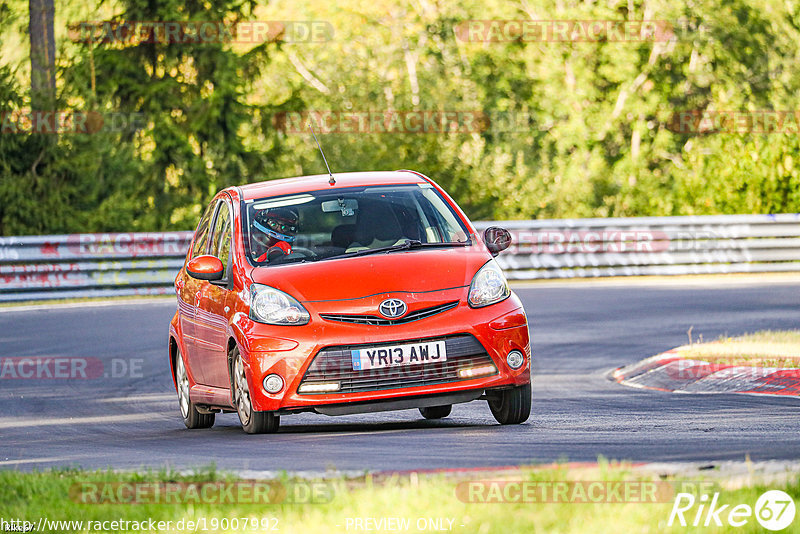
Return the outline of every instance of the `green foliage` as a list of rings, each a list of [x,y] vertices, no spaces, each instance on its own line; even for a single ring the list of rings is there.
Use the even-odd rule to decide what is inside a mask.
[[[306,132],[281,129],[277,113],[300,111],[462,111],[486,115],[485,127],[465,132],[413,133],[321,133],[320,138],[334,172],[412,168],[429,175],[445,187],[474,219],[489,219],[787,212],[800,212],[798,134],[703,130],[686,132],[676,128],[680,112],[799,110],[800,76],[795,66],[800,55],[800,16],[789,4],[775,0],[642,1],[595,3],[555,0],[516,4],[492,0],[420,2],[386,0],[321,3],[310,0],[275,0],[268,4],[223,0],[196,2],[121,0],[100,3],[91,17],[67,4],[56,3],[59,106],[63,108],[142,114],[144,129],[52,136],[0,134],[0,230],[1,234],[190,228],[213,192],[232,184],[325,171],[315,145]],[[87,44],[69,42],[63,29],[71,22],[108,18],[119,20],[242,20],[325,21],[335,30],[328,42],[200,43]],[[468,42],[456,36],[459,24],[469,20],[651,20],[671,22],[675,35],[667,41],[523,42]],[[5,67],[0,72],[0,105],[4,111],[29,107],[25,65],[16,52],[27,3],[12,0],[0,10]]]

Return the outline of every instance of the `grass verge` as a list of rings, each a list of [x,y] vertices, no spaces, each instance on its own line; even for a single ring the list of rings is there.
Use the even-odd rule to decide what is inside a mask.
[[[595,467],[572,467],[565,465],[508,471],[437,474],[408,473],[352,479],[302,480],[285,477],[270,481],[246,482],[210,468],[186,475],[165,471],[133,473],[102,471],[58,470],[34,473],[0,471],[0,519],[29,521],[35,530],[46,517],[49,532],[289,532],[293,533],[404,532],[519,533],[528,532],[763,532],[755,515],[738,518],[746,521],[742,527],[729,526],[729,514],[734,505],[748,505],[753,513],[778,515],[780,504],[768,503],[769,509],[754,510],[761,495],[768,490],[784,490],[795,503],[800,496],[800,475],[794,474],[777,483],[727,484],[722,476],[687,479],[645,472],[626,465],[600,463]],[[667,525],[677,494],[684,492],[697,502],[682,513],[688,527],[680,526],[677,515],[671,528]],[[722,526],[704,525],[709,504],[716,494],[717,507],[728,505],[718,516]],[[795,520],[784,532],[800,532],[800,520]],[[52,525],[52,521],[81,521],[82,525]],[[266,485],[266,492],[254,491],[256,484]],[[110,521],[145,522],[135,526]],[[700,509],[702,494],[707,496],[704,509]],[[689,503],[689,496],[680,501],[681,508]],[[698,526],[691,526],[700,511]]]
[[[678,356],[688,359],[708,360],[709,362],[758,367],[772,367],[795,368],[800,367],[800,330],[788,331],[762,331],[735,337],[724,337],[709,343],[692,343],[673,349]]]

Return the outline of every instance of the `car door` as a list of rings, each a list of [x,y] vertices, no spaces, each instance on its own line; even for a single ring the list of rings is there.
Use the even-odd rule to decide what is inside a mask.
[[[200,304],[204,282],[191,277],[184,271],[176,281],[176,287],[178,299],[178,306],[179,322],[181,329],[184,346],[185,357],[193,380],[198,383],[204,383],[201,367],[198,363],[198,353],[196,319],[197,308]],[[197,226],[188,260],[207,253],[212,219],[215,212],[215,202],[212,202],[206,209]]]
[[[201,363],[205,384],[216,387],[227,388],[229,384],[227,361],[227,330],[230,313],[230,309],[228,301],[231,296],[230,286],[232,225],[232,210],[228,200],[224,199],[219,201],[210,238],[209,254],[220,259],[225,269],[221,280],[213,282],[204,282],[197,313],[196,322],[197,328],[202,329],[202,336],[198,335],[198,343],[201,355]]]

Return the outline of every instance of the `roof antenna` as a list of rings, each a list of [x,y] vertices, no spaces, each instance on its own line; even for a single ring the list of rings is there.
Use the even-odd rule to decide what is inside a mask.
[[[336,184],[335,178],[334,177],[327,162],[326,158],[313,129],[311,122],[309,119],[309,127],[322,156],[323,160],[324,161],[330,177],[329,184],[332,186]]]

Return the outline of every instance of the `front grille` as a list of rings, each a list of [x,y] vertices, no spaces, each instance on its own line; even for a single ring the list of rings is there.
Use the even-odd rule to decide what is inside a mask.
[[[372,325],[392,325],[403,324],[427,318],[440,313],[453,309],[459,304],[458,300],[412,312],[398,319],[390,319],[372,315],[356,315],[334,314],[319,314],[322,318],[327,320],[359,324]]]
[[[458,375],[459,370],[493,363],[486,351],[474,336],[467,334],[444,337],[423,339],[401,340],[389,343],[332,347],[323,349],[317,354],[299,385],[339,381],[340,389],[333,393],[350,393],[413,387],[466,380]],[[445,341],[448,361],[364,370],[352,370],[351,350],[417,342],[432,342]],[[303,393],[303,395],[312,395],[316,393]]]

